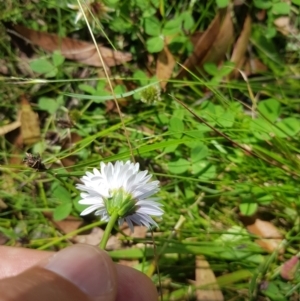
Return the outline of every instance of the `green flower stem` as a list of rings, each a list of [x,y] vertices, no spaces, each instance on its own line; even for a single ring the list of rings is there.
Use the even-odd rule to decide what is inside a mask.
[[[111,232],[113,228],[119,217],[118,213],[116,212],[114,212],[110,217],[109,221],[106,227],[101,241],[99,245],[100,249],[102,249],[104,250],[106,246],[108,240]]]

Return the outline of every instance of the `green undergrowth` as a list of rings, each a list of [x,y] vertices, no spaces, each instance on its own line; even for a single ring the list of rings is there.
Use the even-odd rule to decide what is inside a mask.
[[[268,72],[245,81],[241,79],[227,81],[226,77],[234,66],[226,62],[220,70],[214,63],[205,65],[205,74],[200,76],[191,72],[186,80],[170,79],[166,91],[160,91],[157,77],[149,74],[143,61],[148,53],[155,55],[164,47],[158,41],[161,36],[176,35],[170,50],[181,64],[193,49],[187,34],[207,27],[215,15],[217,7],[227,6],[226,1],[209,1],[205,4],[183,1],[128,1],[110,1],[104,2],[114,10],[106,13],[112,18],[104,18],[100,25],[98,19],[88,18],[94,35],[123,51],[129,51],[134,58],[124,66],[110,68],[115,97],[107,87],[107,78],[98,76],[98,69],[67,60],[58,52],[49,54],[38,49],[28,65],[30,72],[24,75],[20,72],[18,52],[14,46],[8,45],[9,38],[4,31],[1,46],[4,50],[1,59],[7,62],[8,73],[1,78],[1,98],[0,126],[5,125],[17,119],[19,96],[29,95],[33,110],[39,114],[42,140],[17,152],[11,134],[0,137],[1,181],[0,198],[6,206],[0,208],[0,230],[9,246],[20,244],[25,247],[46,250],[57,250],[71,244],[73,235],[85,234],[95,227],[105,225],[92,216],[85,218],[79,216],[84,207],[78,204],[79,194],[75,186],[85,171],[100,167],[98,163],[132,159],[132,153],[143,169],[148,169],[161,184],[160,196],[166,214],[158,221],[159,227],[142,239],[120,236],[128,248],[109,252],[114,260],[131,259],[139,260],[137,268],[150,275],[162,293],[164,300],[192,300],[196,287],[189,281],[195,279],[195,257],[201,255],[208,261],[226,300],[294,300],[299,294],[299,268],[291,281],[284,280],[280,275],[280,265],[299,252],[300,241],[299,220],[300,205],[299,192],[300,163],[299,158],[299,82],[297,77],[299,49],[294,50],[292,60],[288,51],[282,53],[276,46],[276,39],[285,44],[284,37],[279,37],[272,22],[281,8],[280,14],[287,15],[287,6],[278,7],[278,1],[254,1],[253,12],[262,8],[269,14],[266,24],[254,23],[251,41],[256,56],[268,67]],[[77,11],[67,7],[66,1],[38,1],[38,5],[22,7],[17,1],[9,1],[15,10],[5,9],[0,21],[21,23],[32,29],[52,32],[64,36],[77,32],[82,39],[91,39],[83,19],[74,24]],[[249,234],[241,221],[240,216],[256,216],[272,223],[282,234],[285,253],[279,257],[276,249],[269,254],[256,243],[257,236]],[[53,214],[53,220],[60,221],[71,215],[83,220],[85,225],[67,234],[62,233],[44,212]],[[38,172],[20,163],[10,163],[12,158],[23,158],[26,152],[40,155],[47,170]],[[62,119],[70,119],[75,126],[71,128],[61,128],[57,121]],[[67,147],[63,147],[63,141],[72,135],[80,138]],[[114,106],[114,97],[119,101],[123,123]],[[289,8],[297,15],[299,7],[296,0]],[[65,158],[71,158],[72,164],[66,169],[62,163]],[[151,272],[155,258],[160,272]],[[295,40],[288,40],[287,45],[296,45]],[[146,243],[144,248],[137,248],[137,243]],[[24,15],[36,18],[23,19]],[[127,141],[124,129],[124,124],[128,137]]]

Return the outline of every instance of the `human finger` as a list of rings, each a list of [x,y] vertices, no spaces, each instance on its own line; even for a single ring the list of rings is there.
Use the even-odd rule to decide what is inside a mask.
[[[120,301],[124,300],[141,301],[153,301],[157,300],[157,293],[155,287],[149,278],[142,273],[129,267],[115,264],[115,266],[117,277],[117,300]],[[50,257],[54,253],[27,249],[8,247],[0,247],[0,278],[18,274],[26,269],[35,265],[41,260],[40,265],[46,265]],[[77,266],[80,259],[78,253],[74,264]]]

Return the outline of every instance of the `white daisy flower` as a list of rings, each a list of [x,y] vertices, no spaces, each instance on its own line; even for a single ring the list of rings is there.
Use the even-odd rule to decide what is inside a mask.
[[[100,219],[108,222],[111,215],[117,213],[119,225],[121,226],[125,220],[133,233],[133,223],[139,225],[143,225],[147,227],[157,226],[156,222],[149,215],[158,217],[162,216],[164,212],[161,208],[162,204],[158,202],[158,198],[150,197],[159,191],[159,181],[149,181],[152,175],[148,175],[148,171],[139,171],[139,163],[117,161],[114,165],[111,163],[105,164],[101,161],[99,170],[94,167],[93,172],[86,172],[86,175],[81,178],[82,184],[76,184],[77,189],[81,190],[81,199],[79,203],[85,205],[90,205],[80,215],[86,215],[94,211],[96,215],[100,216]]]

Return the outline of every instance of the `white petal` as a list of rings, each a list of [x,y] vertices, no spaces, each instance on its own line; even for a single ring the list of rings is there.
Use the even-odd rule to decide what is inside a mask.
[[[98,197],[87,197],[85,198],[80,200],[79,203],[79,204],[86,205],[93,205],[97,204],[100,205],[104,204],[103,200]]]
[[[134,227],[132,222],[130,216],[127,216],[125,219],[132,233],[134,232]]]
[[[94,167],[93,172],[95,176],[100,176],[102,179],[102,176],[99,170],[95,168]]]
[[[158,189],[154,189],[143,193],[141,193],[135,196],[137,197],[135,198],[144,199],[156,193],[157,191],[158,193]]]
[[[79,215],[87,215],[96,210],[99,208],[99,205],[93,205],[88,207]]]
[[[135,212],[137,212],[142,214],[146,214],[154,216],[162,216],[164,212],[162,209],[158,208],[153,208],[144,206],[140,208]]]
[[[161,199],[157,198],[146,198],[148,199],[139,200],[137,203],[138,206],[149,205],[158,206],[156,205],[160,206],[162,206],[164,205],[156,201]]]

